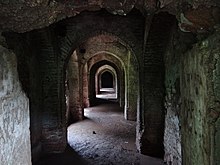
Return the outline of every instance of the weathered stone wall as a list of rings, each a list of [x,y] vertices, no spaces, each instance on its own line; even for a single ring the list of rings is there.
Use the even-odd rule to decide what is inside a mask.
[[[214,144],[213,148],[214,156],[212,159],[213,159],[213,163],[214,165],[218,165],[220,161],[219,155],[220,151],[220,130],[219,132],[220,128],[220,120],[219,118],[216,122],[214,129],[213,127],[213,132],[215,132],[214,137]]]
[[[56,152],[60,150],[63,151],[66,145],[66,125],[65,114],[66,110],[61,112],[59,111],[65,109],[60,107],[64,106],[64,104],[61,104],[65,98],[60,96],[62,95],[59,92],[60,86],[64,90],[64,80],[61,82],[58,75],[62,75],[64,78],[64,71],[59,68],[64,67],[59,65],[57,52],[56,42],[54,42],[56,36],[53,35],[53,31],[49,28],[38,30],[30,32],[23,34],[9,33],[5,33],[7,43],[11,49],[15,52],[18,60],[18,68],[19,78],[21,81],[22,87],[27,94],[30,100],[31,128],[32,159],[34,163],[44,152]],[[63,84],[59,84],[62,82]]]
[[[182,157],[181,152],[181,147],[180,126],[180,120],[179,122],[180,114],[180,62],[180,58],[182,54],[182,46],[180,43],[181,41],[178,35],[176,30],[176,26],[174,26],[173,29],[173,35],[171,36],[171,40],[168,46],[167,51],[165,55],[164,61],[165,63],[165,86],[166,90],[165,105],[166,110],[165,117],[164,143],[164,151],[165,149],[164,161],[168,164],[170,164],[181,165],[181,161]]]
[[[213,149],[213,157],[211,161],[213,161],[212,164],[216,165],[220,163],[220,156],[219,158],[220,152],[220,103],[220,29],[218,29],[218,31],[212,36],[208,39],[207,43],[204,48],[211,57],[210,60],[211,64],[209,74],[211,78],[209,81],[209,95],[212,96],[212,97],[209,103],[209,116],[210,124],[212,124],[212,128],[211,132],[215,135],[214,136],[212,140],[211,148]],[[210,47],[211,49],[208,48]]]
[[[41,139],[42,135],[42,120],[43,100],[42,93],[43,89],[41,85],[42,84],[41,63],[40,56],[41,58],[39,39],[38,33],[33,32],[31,33],[26,33],[21,35],[16,33],[5,33],[6,40],[9,48],[15,52],[17,59],[18,67],[17,65],[19,78],[23,90],[29,98],[30,110],[30,125],[31,137],[32,161],[34,162],[41,156],[42,152],[42,143]]]
[[[204,40],[195,45],[192,50],[188,51],[181,59],[181,95],[182,100],[181,109],[181,132],[182,142],[183,164],[187,165],[190,164],[201,164],[206,165],[215,164],[219,164],[219,127],[218,120],[220,111],[219,110],[219,87],[220,77],[219,73],[220,41],[220,33],[216,32],[215,34]]]
[[[31,154],[30,133],[30,129],[29,131],[30,124],[29,107],[29,103],[28,99],[22,90],[19,81],[17,70],[17,61],[15,55],[10,51],[4,47],[0,46],[0,106],[0,151],[0,159],[1,165],[12,165],[16,164],[31,165]]]

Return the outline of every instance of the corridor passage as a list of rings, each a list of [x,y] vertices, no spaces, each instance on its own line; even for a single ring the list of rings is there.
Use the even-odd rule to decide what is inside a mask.
[[[161,160],[137,153],[135,145],[136,127],[136,121],[131,121],[125,120],[123,114],[123,110],[119,108],[118,104],[103,104],[98,106],[87,108],[84,111],[85,116],[86,118],[82,121],[77,122],[73,124],[68,127],[68,142],[69,144],[64,153],[56,154],[50,154],[46,155],[42,158],[36,163],[33,165],[163,165],[163,161]]]
[[[123,111],[117,104],[103,104],[98,106],[85,109],[85,115],[86,119],[82,121],[73,124],[68,127],[68,141],[70,145],[88,164],[95,165],[136,165],[140,164],[145,165],[158,165],[162,164],[162,160],[160,160],[146,156],[141,155],[136,152],[135,142],[136,128],[136,122],[124,120]]]

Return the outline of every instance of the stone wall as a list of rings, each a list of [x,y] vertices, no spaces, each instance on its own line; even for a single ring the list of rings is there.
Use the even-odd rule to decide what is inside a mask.
[[[178,36],[178,32],[176,30],[176,25],[173,29],[173,31],[170,42],[167,49],[164,60],[165,64],[165,89],[166,87],[165,105],[166,111],[165,116],[165,120],[164,141],[164,151],[165,149],[164,161],[168,164],[182,165],[181,164],[182,160],[181,147],[180,126],[180,105],[181,101],[180,94],[180,59],[182,52],[182,45],[179,43],[181,38]]]
[[[219,158],[220,152],[220,104],[220,30],[219,28],[217,32],[212,36],[208,39],[208,43],[205,48],[209,55],[212,57],[210,63],[211,61],[211,69],[209,73],[211,78],[209,81],[210,85],[209,92],[211,94],[212,98],[209,107],[210,112],[209,113],[209,119],[212,126],[212,130],[211,131],[214,135],[213,139],[212,140],[212,146],[211,146],[213,154],[213,157],[211,161],[213,161],[212,164],[217,165],[220,161],[220,156]],[[209,51],[208,48],[211,47]]]
[[[31,33],[20,34],[14,33],[4,33],[7,43],[8,47],[15,52],[17,59],[17,66],[19,78],[23,90],[26,94],[29,99],[30,115],[30,127],[31,137],[32,161],[34,162],[41,156],[42,152],[42,143],[41,139],[42,135],[42,121],[43,99],[42,95],[43,87],[39,84],[42,84],[42,80],[41,61],[40,59],[41,55],[40,50],[41,52],[39,41],[39,37],[38,33],[35,32]]]
[[[220,42],[220,33],[216,32],[215,34],[193,46],[193,49],[187,52],[181,59],[181,93],[182,97],[181,112],[181,132],[182,142],[183,164],[187,165],[190,164],[204,164],[202,165],[218,164],[219,162],[219,120],[218,120],[220,112],[219,107],[220,98],[219,97],[219,92],[220,76],[219,72]]]
[[[0,111],[0,159],[1,165],[11,165],[18,164],[27,165],[31,165],[31,151],[30,136],[30,132],[29,128],[30,126],[29,107],[29,103],[28,99],[22,90],[19,81],[17,70],[17,61],[15,55],[7,49],[1,46],[0,47],[0,106],[1,104]]]
[[[200,39],[200,36],[194,37],[196,36],[189,33],[182,33],[174,30],[165,58],[165,72],[166,100],[165,104],[166,108],[164,141],[165,153],[164,161],[170,164],[202,164],[207,165],[214,164],[218,164],[219,160],[219,139],[219,100],[219,84],[220,80],[219,67],[219,31],[206,39]],[[197,44],[193,45],[195,42],[199,42]]]
[[[46,28],[22,34],[12,33],[4,33],[5,38],[10,49],[14,51],[17,57],[18,61],[18,68],[19,78],[21,82],[23,90],[27,93],[30,101],[30,114],[31,118],[30,122],[31,134],[32,160],[34,162],[45,152],[50,152],[59,150],[64,151],[66,144],[66,123],[65,114],[66,110],[61,112],[61,106],[66,106],[62,104],[62,99],[65,99],[63,94],[63,98],[58,91],[61,85],[65,90],[64,86],[64,80],[60,81],[59,76],[64,74],[63,69],[61,73],[61,67],[58,62],[56,45],[54,41],[56,36],[53,35],[51,28]],[[59,84],[62,82],[63,84]]]

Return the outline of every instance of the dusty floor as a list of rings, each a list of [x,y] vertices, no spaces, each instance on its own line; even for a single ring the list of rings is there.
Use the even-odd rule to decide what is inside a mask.
[[[96,98],[107,99],[117,99],[117,95],[115,90],[112,88],[102,88],[101,87],[100,92],[99,94],[96,94]]]
[[[126,121],[123,116],[123,111],[115,104],[105,104],[85,109],[85,116],[88,117],[84,120],[73,124],[68,127],[68,140],[70,147],[68,147],[65,153],[61,154],[53,155],[49,155],[40,161],[39,165],[49,165],[51,164],[56,165],[60,164],[61,165],[102,165],[162,165],[163,161],[161,160],[142,155],[137,153],[135,147],[135,131],[136,123],[131,121]]]

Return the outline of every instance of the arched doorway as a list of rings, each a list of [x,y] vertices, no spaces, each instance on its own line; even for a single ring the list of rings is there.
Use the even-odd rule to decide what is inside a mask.
[[[113,88],[114,79],[112,73],[108,71],[106,71],[102,73],[101,76],[100,83],[101,81],[101,88]]]
[[[99,62],[103,61],[105,59],[96,59],[102,57],[106,57],[105,61],[106,60],[115,63],[119,68],[121,75],[117,74],[118,94],[119,101],[123,108],[122,112],[125,118],[129,120],[136,120],[138,110],[139,106],[139,64],[131,47],[130,47],[124,42],[118,37],[114,35],[114,31],[109,33],[104,32],[99,30],[92,31],[94,32],[84,33],[85,37],[76,44],[73,35],[72,37],[68,30],[68,36],[65,40],[65,43],[62,43],[62,53],[66,54],[75,50],[78,56],[77,60],[79,64],[78,70],[79,70],[78,78],[80,78],[75,82],[80,82],[81,85],[77,87],[76,98],[80,101],[78,105],[75,109],[76,111],[81,108],[84,108],[84,106],[91,106],[91,101],[95,96],[96,91],[94,85],[95,87],[95,76],[97,69],[106,64],[104,63],[92,71],[92,67]],[[72,23],[71,24],[67,29],[71,29]],[[83,115],[83,110],[81,109],[80,113]],[[133,132],[135,137],[135,128]],[[73,43],[76,47],[71,46]],[[79,51],[83,49],[85,51]],[[125,36],[130,35],[129,33]],[[140,43],[136,45],[141,45]],[[134,122],[135,127],[136,122]],[[138,49],[138,46],[135,48]],[[130,36],[131,38],[134,36]],[[126,38],[122,38],[126,40]],[[93,88],[89,87],[93,86]]]
[[[117,100],[118,103],[120,103],[121,98],[119,97],[118,99],[118,96],[122,96],[121,95],[117,93],[119,93],[118,89],[123,88],[121,83],[121,87],[119,87],[120,85],[120,81],[118,76],[117,73],[121,75],[123,73],[119,73],[119,71],[116,72],[117,68],[116,71],[112,66],[108,65],[102,65],[97,71],[95,75],[95,82],[96,98],[108,99],[112,99]],[[107,83],[109,83],[110,84],[103,84],[103,77],[105,82],[107,79]],[[107,76],[110,76],[110,78],[108,77],[105,78],[105,74],[107,73]]]

